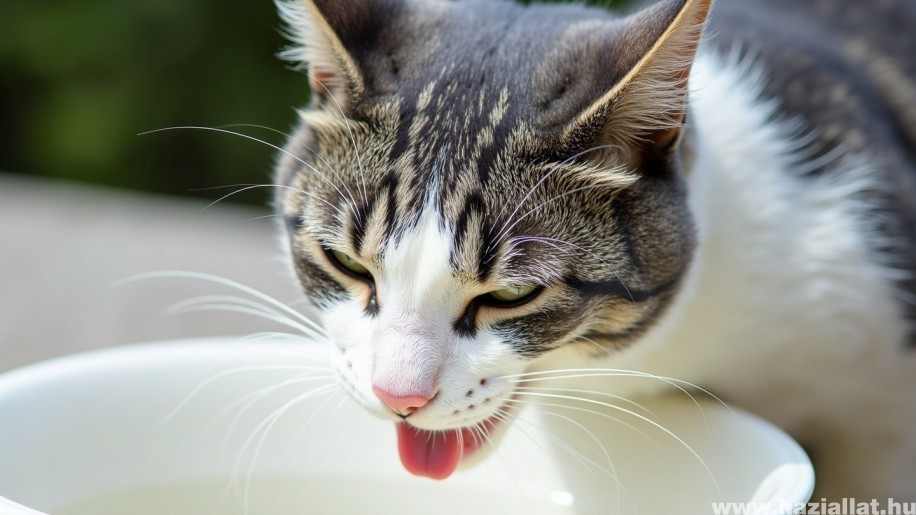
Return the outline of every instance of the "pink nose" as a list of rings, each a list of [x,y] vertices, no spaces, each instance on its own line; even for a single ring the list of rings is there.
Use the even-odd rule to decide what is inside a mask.
[[[381,388],[374,386],[372,390],[379,399],[396,413],[402,415],[407,415],[413,413],[428,403],[431,397],[419,395],[397,396],[393,395]]]

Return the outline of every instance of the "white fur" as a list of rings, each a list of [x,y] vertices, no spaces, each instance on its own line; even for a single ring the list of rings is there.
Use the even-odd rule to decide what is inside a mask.
[[[690,204],[698,225],[700,244],[684,290],[662,322],[644,340],[598,364],[565,351],[548,357],[539,367],[610,367],[634,369],[696,383],[779,424],[820,452],[822,481],[833,489],[825,495],[916,495],[911,481],[916,475],[916,401],[916,360],[903,350],[906,326],[891,278],[897,273],[871,251],[881,239],[863,201],[854,196],[875,187],[865,155],[835,162],[836,172],[815,180],[798,177],[797,157],[803,156],[797,124],[767,122],[777,105],[759,100],[762,71],[749,63],[701,52],[691,74],[691,117],[699,138],[698,160],[689,177]],[[620,394],[671,387],[662,381],[634,379],[588,385]]]
[[[524,365],[507,344],[488,331],[480,331],[476,336],[467,338],[458,337],[452,325],[477,293],[454,276],[449,261],[452,233],[441,221],[433,201],[428,201],[417,226],[400,239],[391,241],[384,254],[384,263],[375,274],[381,308],[378,317],[365,316],[363,303],[357,300],[343,302],[326,311],[324,324],[340,352],[336,355],[337,367],[348,388],[368,409],[386,418],[396,419],[393,413],[374,397],[372,387],[381,388],[394,396],[421,396],[435,399],[411,417],[411,424],[426,429],[443,429],[480,422],[493,413],[486,408],[499,406],[512,392],[512,384],[497,377],[521,372]]]

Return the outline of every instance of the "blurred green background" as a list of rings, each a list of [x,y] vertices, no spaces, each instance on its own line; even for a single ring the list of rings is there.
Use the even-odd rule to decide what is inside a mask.
[[[0,170],[62,178],[156,192],[213,197],[231,190],[199,191],[203,188],[268,181],[275,152],[266,146],[224,134],[190,130],[177,130],[138,136],[144,131],[184,125],[217,126],[242,123],[257,124],[288,132],[294,121],[293,107],[303,105],[308,99],[307,80],[274,56],[285,45],[274,5],[270,0],[230,3],[211,0],[74,0],[30,1],[4,0],[0,8]],[[278,145],[284,137],[270,131],[243,127],[236,129]],[[236,197],[241,201],[264,202],[266,190]]]
[[[265,145],[224,134],[192,130],[173,130],[138,136],[145,131],[185,125],[217,127],[239,124],[254,124],[288,132],[295,120],[293,108],[307,103],[307,79],[274,57],[285,44],[274,4],[267,0],[230,3],[213,0],[0,0],[0,171],[55,177],[154,192],[215,198],[233,189],[210,189],[232,184],[268,182],[275,152]],[[268,130],[251,127],[231,127],[274,144],[281,144],[284,136]],[[237,201],[264,203],[269,193],[264,189],[232,197]]]

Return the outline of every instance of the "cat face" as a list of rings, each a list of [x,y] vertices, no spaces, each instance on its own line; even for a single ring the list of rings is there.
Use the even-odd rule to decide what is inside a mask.
[[[604,353],[636,341],[665,311],[691,261],[694,236],[676,151],[686,72],[669,63],[693,51],[704,12],[694,3],[672,1],[637,17],[620,20],[577,6],[522,8],[506,2],[419,2],[379,0],[349,10],[345,2],[308,2],[303,6],[287,6],[287,17],[302,44],[296,55],[308,61],[314,98],[278,167],[277,209],[282,213],[294,268],[306,294],[316,307],[332,343],[333,364],[344,388],[369,411],[400,424],[401,456],[409,470],[434,477],[448,476],[458,459],[429,457],[455,451],[459,458],[512,414],[520,374],[558,347],[579,346],[583,352]],[[461,440],[444,451],[417,445],[419,430],[438,431],[443,440]],[[672,37],[670,52],[654,43]],[[635,38],[634,30],[654,37]]]

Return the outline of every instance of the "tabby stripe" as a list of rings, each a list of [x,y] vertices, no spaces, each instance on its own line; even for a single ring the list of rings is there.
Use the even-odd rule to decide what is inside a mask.
[[[577,291],[583,296],[589,298],[600,296],[604,296],[620,298],[636,303],[642,303],[658,295],[668,292],[679,284],[683,270],[673,278],[649,290],[638,290],[628,288],[620,279],[616,277],[606,281],[588,281],[571,276],[564,279],[564,283]]]
[[[509,136],[508,131],[504,124],[501,120],[493,129],[493,134],[492,143],[481,148],[476,164],[479,181],[481,185],[485,185],[488,181],[492,165],[496,160],[499,154],[502,150],[502,145],[496,142],[503,142],[508,140]]]
[[[394,144],[391,149],[389,156],[390,163],[394,163],[398,161],[404,153],[408,150],[410,142],[410,132],[412,124],[407,121],[411,117],[410,108],[406,103],[402,103],[400,109],[400,119],[398,124],[398,128]]]
[[[293,235],[297,234],[305,225],[303,218],[299,215],[288,214],[284,213],[283,216],[283,220],[288,232]]]
[[[637,321],[629,326],[624,330],[619,332],[611,332],[591,331],[585,334],[581,339],[603,340],[616,341],[630,339],[643,333],[658,316],[664,307],[664,304],[658,304]]]
[[[373,207],[374,199],[367,198],[364,203],[355,206],[352,220],[350,237],[352,248],[360,251],[365,238],[366,226],[366,222]]]
[[[397,191],[399,179],[394,172],[389,172],[385,178],[381,182],[379,186],[379,196],[387,189],[387,200],[386,213],[384,221],[385,226],[382,232],[384,240],[389,240],[394,232],[394,225],[397,212]]]

